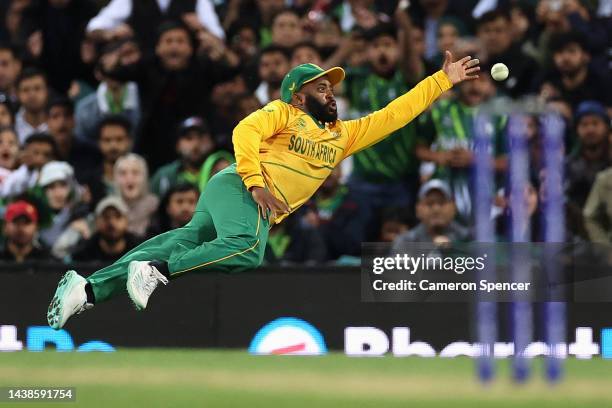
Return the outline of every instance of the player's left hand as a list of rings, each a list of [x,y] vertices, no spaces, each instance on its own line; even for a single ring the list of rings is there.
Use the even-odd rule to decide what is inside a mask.
[[[472,59],[471,56],[467,56],[455,62],[452,62],[453,58],[452,53],[448,49],[445,53],[445,58],[442,69],[446,74],[453,85],[457,84],[465,80],[470,80],[478,78],[478,73],[481,69],[478,65],[480,61],[477,59]]]

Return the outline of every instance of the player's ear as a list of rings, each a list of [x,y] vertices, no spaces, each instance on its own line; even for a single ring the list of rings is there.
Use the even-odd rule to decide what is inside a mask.
[[[302,106],[302,108],[305,104],[305,95],[299,92],[297,92],[293,94],[292,99],[294,103],[293,104],[297,106]]]

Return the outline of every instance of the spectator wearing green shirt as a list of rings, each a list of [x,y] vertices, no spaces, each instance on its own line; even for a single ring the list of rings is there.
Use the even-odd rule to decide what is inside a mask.
[[[151,191],[159,197],[163,197],[171,187],[182,183],[186,183],[198,186],[201,166],[209,155],[215,150],[216,144],[205,121],[199,117],[191,117],[186,119],[179,125],[176,146],[176,150],[179,156],[178,159],[158,169],[151,180]]]
[[[355,154],[353,158],[353,169],[348,182],[349,187],[360,205],[368,215],[366,224],[366,237],[373,238],[377,231],[379,214],[383,208],[388,206],[403,207],[413,205],[417,185],[418,161],[415,155],[416,130],[413,122],[394,132],[384,140]],[[409,39],[402,39],[409,30],[405,25],[400,25],[402,29],[399,39],[393,24],[380,24],[366,32],[368,65],[361,68],[348,69],[344,91],[350,102],[350,117],[355,118],[380,109],[410,89],[412,82],[419,77],[409,64],[412,52]]]
[[[417,124],[419,128],[416,152],[417,157],[424,162],[421,166],[421,178],[425,180],[432,178],[440,179],[449,185],[457,210],[459,219],[466,222],[470,221],[472,216],[472,197],[471,172],[474,159],[473,153],[474,141],[474,121],[483,105],[491,100],[496,91],[487,70],[483,69],[476,80],[462,83],[459,87],[457,96],[437,102],[427,114],[419,117]],[[492,128],[494,156],[493,167],[500,177],[507,168],[506,146],[503,138],[508,116],[497,116],[492,117]]]

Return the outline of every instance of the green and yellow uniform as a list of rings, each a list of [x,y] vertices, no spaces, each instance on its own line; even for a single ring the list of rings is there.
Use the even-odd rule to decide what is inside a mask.
[[[98,302],[125,291],[128,264],[132,261],[167,260],[171,278],[193,270],[209,270],[235,272],[256,267],[262,262],[270,224],[281,222],[285,215],[263,219],[248,189],[255,186],[266,188],[294,212],[311,197],[337,164],[347,157],[376,143],[412,120],[434,102],[439,95],[451,88],[452,84],[444,72],[440,71],[422,81],[410,91],[399,97],[383,108],[362,118],[346,121],[339,120],[332,124],[320,123],[307,113],[289,104],[292,92],[298,90],[305,83],[327,74],[333,84],[342,80],[344,74],[340,68],[324,71],[313,64],[304,64],[293,69],[285,79],[281,90],[282,100],[276,100],[242,120],[236,127],[233,135],[236,163],[211,178],[201,196],[193,218],[186,226],[152,238],[131,251],[115,263],[95,273],[88,278]]]

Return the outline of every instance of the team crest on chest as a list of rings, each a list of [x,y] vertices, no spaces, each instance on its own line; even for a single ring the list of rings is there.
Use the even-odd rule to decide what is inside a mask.
[[[298,131],[303,130],[305,130],[306,126],[306,123],[304,119],[303,118],[299,118],[296,123],[296,126]]]

